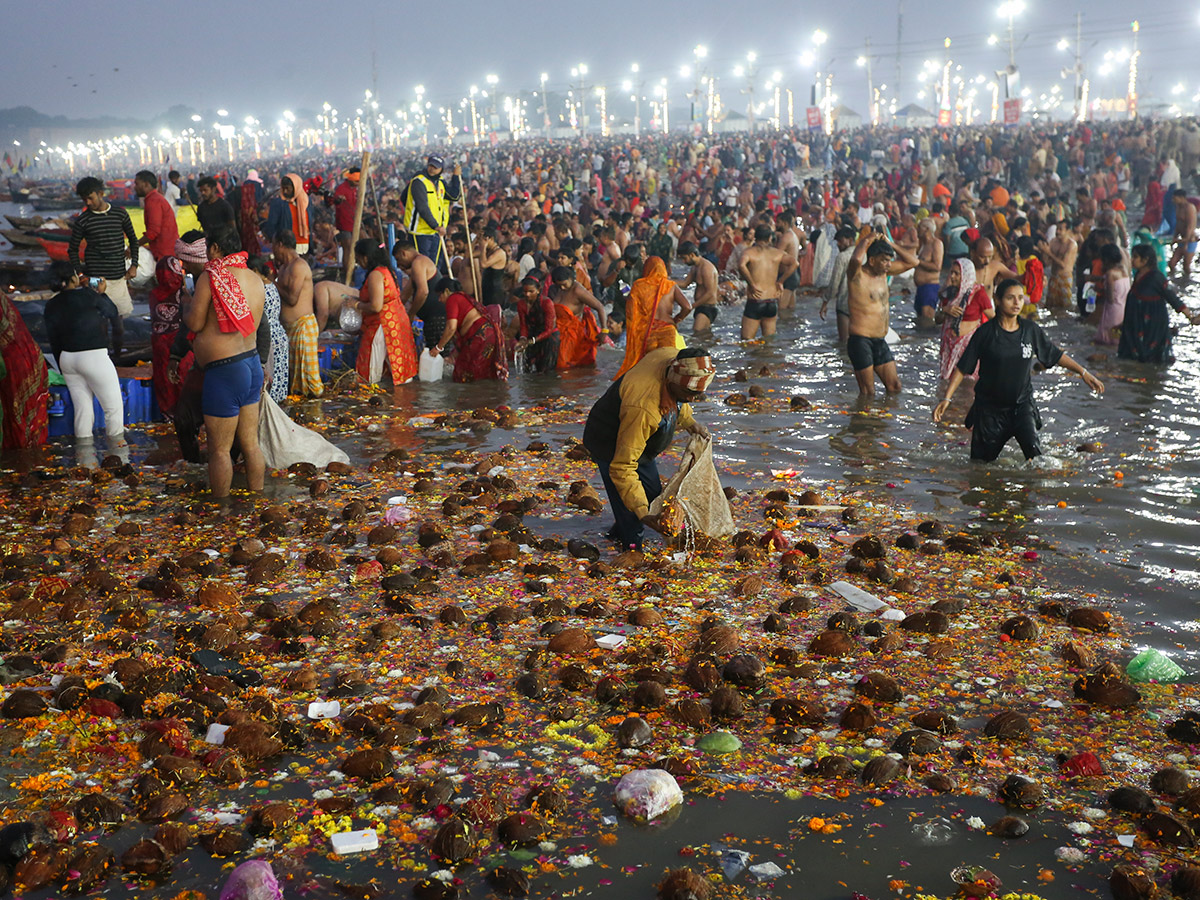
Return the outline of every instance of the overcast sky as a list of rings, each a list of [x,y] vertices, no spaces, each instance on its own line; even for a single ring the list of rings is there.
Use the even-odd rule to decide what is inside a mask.
[[[799,61],[817,28],[829,36],[816,58],[821,68],[832,68],[838,97],[861,112],[866,109],[867,75],[855,62],[871,38],[874,82],[894,86],[897,69],[897,0],[799,4],[791,0],[726,3],[704,0],[685,3],[614,1],[528,5],[467,0],[425,7],[397,0],[332,3],[307,0],[210,0],[196,5],[142,1],[54,0],[8,5],[0,107],[28,105],[47,113],[77,117],[106,114],[147,118],[179,103],[273,120],[286,108],[353,107],[372,84],[372,50],[377,56],[379,94],[387,110],[412,102],[416,84],[423,84],[433,105],[458,103],[472,83],[484,87],[487,73],[499,76],[499,91],[537,88],[540,72],[548,72],[550,90],[566,90],[573,64],[587,63],[589,84],[619,85],[635,61],[649,87],[668,76],[673,106],[685,106],[688,88],[679,72],[697,44],[705,44],[726,105],[745,110],[744,79],[732,72],[750,50],[758,53],[758,93],[776,69],[804,106],[814,68]],[[1085,3],[1025,0],[1026,11],[1016,19],[1016,56],[1024,84],[1041,93],[1060,83],[1068,98],[1075,81],[1060,81],[1060,69],[1074,64],[1075,12],[1084,6],[1084,60],[1096,92],[1124,95],[1128,63],[1115,63],[1107,80],[1098,73],[1105,53],[1132,49],[1131,20],[1141,15],[1139,93],[1187,103],[1200,88],[1200,68],[1195,51],[1200,35],[1200,7],[1177,0],[1151,4],[1096,0]],[[944,37],[952,38],[950,54],[966,78],[991,74],[1007,63],[1006,20],[998,14],[999,0],[947,3],[905,0],[901,51],[903,103],[916,101],[923,60],[941,58]],[[1071,51],[1055,49],[1062,37],[1072,40]],[[995,47],[986,43],[990,32],[1001,38]],[[1186,90],[1170,92],[1182,80]]]

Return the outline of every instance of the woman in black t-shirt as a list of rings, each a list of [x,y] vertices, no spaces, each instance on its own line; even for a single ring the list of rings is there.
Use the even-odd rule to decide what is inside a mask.
[[[974,401],[964,423],[972,431],[971,458],[990,462],[997,458],[1006,443],[1015,436],[1027,460],[1042,454],[1037,432],[1042,425],[1033,398],[1031,375],[1035,360],[1047,368],[1059,365],[1081,376],[1089,387],[1101,394],[1105,391],[1102,382],[1053,344],[1038,324],[1018,316],[1026,301],[1023,284],[1014,278],[1000,282],[995,299],[996,317],[976,330],[950,378],[945,398],[933,409],[933,421],[940,422],[964,377],[980,366]]]
[[[74,411],[74,431],[77,440],[91,440],[94,423],[93,398],[98,399],[104,412],[106,433],[114,441],[124,441],[124,405],[118,375],[109,353],[109,328],[112,330],[114,356],[121,351],[122,321],[116,305],[105,295],[106,281],[96,278],[83,285],[70,263],[55,263],[51,270],[59,292],[46,303],[44,319],[51,348],[69,392]]]

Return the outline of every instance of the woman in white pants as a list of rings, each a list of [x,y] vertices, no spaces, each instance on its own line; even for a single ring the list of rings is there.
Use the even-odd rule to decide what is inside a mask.
[[[117,306],[104,293],[106,285],[103,279],[89,279],[88,283],[81,284],[80,277],[68,263],[56,263],[52,272],[60,292],[46,303],[44,318],[50,344],[68,389],[74,409],[74,432],[77,440],[91,440],[94,424],[93,398],[98,399],[104,412],[106,433],[110,439],[124,441],[124,410],[119,378],[109,353],[109,328],[111,324],[113,354],[120,353],[123,325]]]

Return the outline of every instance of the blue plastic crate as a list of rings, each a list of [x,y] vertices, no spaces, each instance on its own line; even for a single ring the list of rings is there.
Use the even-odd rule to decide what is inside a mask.
[[[318,346],[319,371],[325,375],[355,367],[357,354],[357,340],[341,341],[322,337]]]
[[[124,377],[120,379],[124,412],[124,427],[128,427],[162,420],[150,379]],[[65,386],[51,385],[48,405],[50,437],[74,435],[74,407],[68,390]],[[105,426],[104,414],[98,400],[93,399],[94,431],[102,431]]]

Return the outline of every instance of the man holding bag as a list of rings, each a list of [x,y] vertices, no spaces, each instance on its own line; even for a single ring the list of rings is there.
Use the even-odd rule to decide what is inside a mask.
[[[592,408],[584,429],[583,444],[598,467],[616,520],[608,535],[623,548],[642,549],[644,526],[664,534],[668,527],[662,516],[650,514],[650,503],[663,491],[655,459],[671,445],[677,427],[707,438],[709,431],[694,420],[689,403],[701,397],[716,373],[707,351],[697,348],[652,350],[613,384]]]

